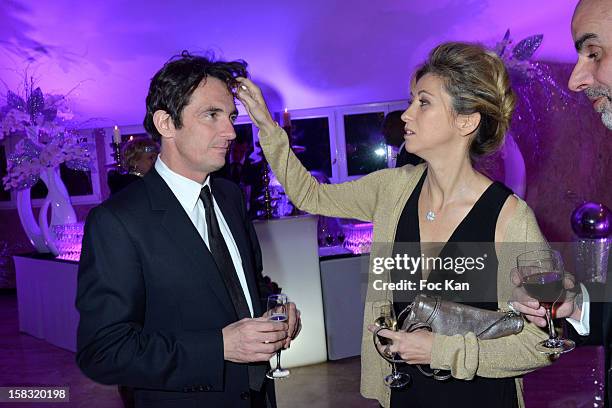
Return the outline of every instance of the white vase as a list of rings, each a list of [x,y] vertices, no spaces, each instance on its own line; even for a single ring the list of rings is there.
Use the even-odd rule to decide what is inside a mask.
[[[43,236],[38,223],[35,219],[33,214],[31,202],[31,188],[17,191],[17,208],[19,217],[23,228],[31,243],[38,252],[45,253],[49,252],[49,250],[45,243]]]
[[[50,252],[57,256],[58,254],[56,243],[56,239],[51,227],[57,225],[77,223],[77,219],[66,188],[60,177],[59,168],[48,168],[40,174],[40,177],[47,187],[48,193],[42,204],[39,215],[38,224],[34,218],[31,205],[30,189],[20,190],[17,195],[17,203],[19,215],[24,229],[34,247],[40,252]],[[52,217],[48,221],[48,212],[50,208]]]

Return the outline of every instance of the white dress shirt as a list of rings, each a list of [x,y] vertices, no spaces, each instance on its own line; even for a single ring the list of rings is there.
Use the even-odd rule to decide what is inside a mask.
[[[582,312],[580,321],[570,318],[565,318],[575,329],[578,334],[582,336],[586,336],[590,334],[590,324],[589,320],[590,316],[590,301],[588,292],[585,286],[582,283],[580,284],[583,297],[582,306]]]
[[[203,184],[198,183],[179,174],[171,170],[162,160],[160,155],[157,159],[155,165],[155,169],[169,187],[185,211],[206,245],[210,249],[208,237],[204,205],[200,197],[201,188],[208,185],[210,189],[210,176],[207,177]],[[253,310],[251,298],[244,271],[240,254],[235,241],[220,209],[213,195],[213,203],[215,212],[222,234],[227,246],[248,306],[250,311],[251,316],[253,316]]]
[[[399,155],[404,147],[406,142],[404,140],[399,147],[396,147],[391,145],[387,145],[387,167],[390,168],[394,168],[396,167],[397,159]]]

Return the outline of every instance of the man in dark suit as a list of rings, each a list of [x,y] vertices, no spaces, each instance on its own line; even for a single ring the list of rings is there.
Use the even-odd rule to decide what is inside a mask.
[[[403,112],[398,110],[390,112],[386,115],[382,125],[382,131],[386,144],[392,148],[394,152],[388,164],[390,168],[395,167],[401,167],[407,164],[416,165],[423,163],[423,159],[416,155],[408,152],[405,148],[405,142],[404,138],[405,130],[404,131],[405,122],[400,118]]]
[[[578,60],[571,75],[568,86],[572,91],[583,92],[591,101],[595,110],[601,114],[602,122],[607,129],[612,130],[612,0],[580,0],[577,5],[573,16],[571,28],[578,56]],[[569,337],[573,339],[577,345],[603,345],[605,350],[605,374],[606,378],[605,407],[612,407],[612,259],[609,258],[606,284],[597,283],[585,284],[574,298],[571,294],[557,310],[557,317],[567,317],[572,324],[568,326]],[[513,306],[530,320],[542,327],[546,324],[544,317],[544,310],[537,301],[514,302]],[[523,295],[515,290],[516,295],[519,299]]]
[[[258,407],[275,406],[273,383],[265,377],[269,360],[277,350],[287,346],[300,329],[299,312],[290,304],[288,322],[273,322],[266,318],[261,282],[261,253],[254,229],[246,214],[245,205],[238,186],[225,179],[210,179],[209,174],[222,167],[231,142],[236,136],[232,125],[237,113],[232,92],[235,76],[246,76],[246,63],[213,61],[185,52],[169,62],[152,78],[147,99],[144,126],[156,141],[161,140],[161,152],[154,168],[145,176],[91,211],[87,219],[78,277],[77,308],[80,314],[77,343],[77,363],[84,373],[97,382],[131,387],[136,407]]]

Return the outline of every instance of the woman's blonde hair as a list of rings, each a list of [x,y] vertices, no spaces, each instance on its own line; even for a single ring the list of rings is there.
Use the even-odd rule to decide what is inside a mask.
[[[128,170],[135,170],[135,164],[144,153],[154,152],[159,153],[159,145],[155,141],[148,137],[135,137],[127,142],[122,148],[121,151],[122,166]]]
[[[505,135],[509,127],[516,101],[516,97],[511,87],[509,75],[501,59],[494,53],[477,44],[454,42],[449,42],[438,45],[431,51],[427,60],[414,74],[416,82],[426,74],[432,74],[443,80],[446,92],[452,97],[452,108],[455,114],[469,115],[478,112],[481,116],[481,120],[469,147],[470,157],[476,158],[488,155],[498,150],[503,143]]]

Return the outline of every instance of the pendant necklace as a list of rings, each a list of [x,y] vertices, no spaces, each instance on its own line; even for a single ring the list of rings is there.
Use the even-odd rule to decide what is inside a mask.
[[[435,221],[436,218],[436,214],[431,208],[428,212],[427,210],[425,217],[427,221],[431,222]],[[431,192],[429,188],[428,189],[428,194],[431,202]]]
[[[431,209],[426,213],[425,217],[427,221],[431,222],[435,221],[436,217],[436,213]],[[458,192],[458,194],[460,194],[464,192],[467,188],[467,185],[464,185]],[[428,187],[428,193],[431,201],[431,192],[429,188]]]

